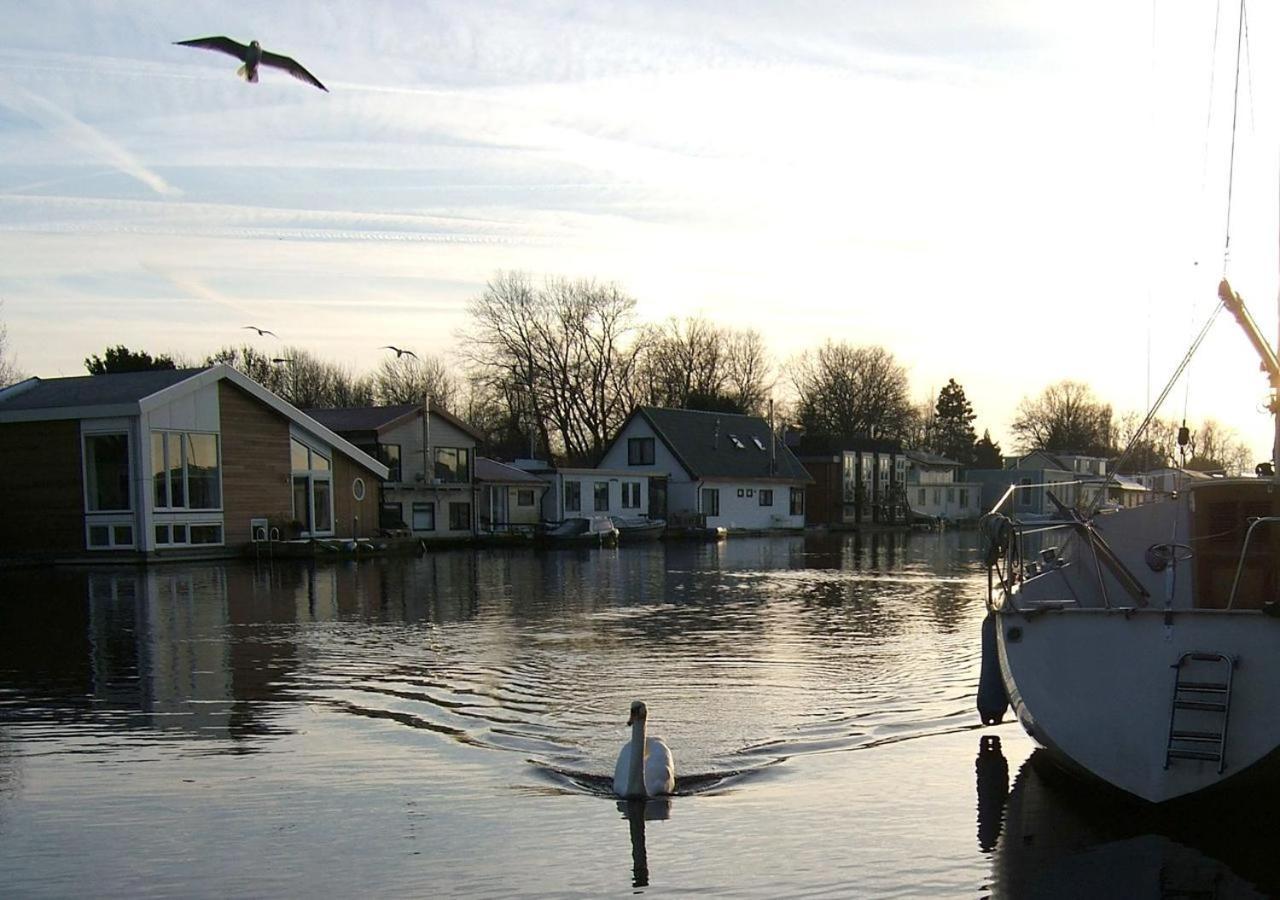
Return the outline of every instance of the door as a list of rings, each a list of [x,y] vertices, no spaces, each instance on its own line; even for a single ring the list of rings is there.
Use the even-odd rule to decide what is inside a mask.
[[[667,519],[667,492],[668,484],[666,478],[650,477],[648,484],[648,514],[651,519]]]

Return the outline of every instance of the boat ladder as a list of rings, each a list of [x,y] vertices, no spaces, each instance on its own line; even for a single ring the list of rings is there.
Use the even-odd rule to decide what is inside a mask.
[[[1171,666],[1174,670],[1174,685],[1169,734],[1164,768],[1168,769],[1172,760],[1183,759],[1217,762],[1219,774],[1225,769],[1225,757],[1233,671],[1236,662],[1227,655],[1213,652],[1191,651],[1182,654],[1178,661]]]

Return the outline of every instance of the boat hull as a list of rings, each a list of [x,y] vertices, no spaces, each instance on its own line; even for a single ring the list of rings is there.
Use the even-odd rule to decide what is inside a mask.
[[[999,610],[997,642],[1002,676],[1013,709],[1025,731],[1066,767],[1086,774],[1145,801],[1161,803],[1277,772],[1275,751],[1280,745],[1280,717],[1275,712],[1276,685],[1280,685],[1280,620],[1249,610],[1198,610],[1170,613],[1160,610],[1064,609],[1024,611]],[[1217,761],[1167,757],[1177,661],[1188,652],[1225,654],[1235,660],[1222,772]]]

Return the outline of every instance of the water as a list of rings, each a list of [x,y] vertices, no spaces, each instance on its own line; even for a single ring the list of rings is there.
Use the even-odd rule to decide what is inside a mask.
[[[1184,823],[1143,817],[1040,777],[1030,743],[1014,725],[978,731],[974,703],[985,582],[971,532],[936,535],[795,537],[552,552],[448,550],[423,557],[311,565],[234,563],[6,572],[0,606],[0,867],[6,896],[337,896],[592,897],[633,893],[750,896],[1028,896],[1102,874],[1087,895],[1215,878],[1219,896],[1264,895],[1280,882],[1267,852],[1249,852],[1252,829],[1224,848],[1220,824],[1204,836]],[[667,801],[628,806],[611,797],[612,771],[632,699],[647,701],[651,732],[663,735],[677,757],[677,795]]]

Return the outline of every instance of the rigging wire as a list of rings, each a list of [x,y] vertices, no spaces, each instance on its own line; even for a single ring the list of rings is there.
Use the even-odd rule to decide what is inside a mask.
[[[1226,220],[1223,257],[1223,277],[1226,277],[1230,251],[1230,240],[1236,142],[1238,117],[1239,84],[1243,42],[1246,30],[1246,13],[1245,0],[1241,0],[1237,36],[1235,75],[1233,93],[1233,103],[1231,137],[1228,172],[1226,207]]]

